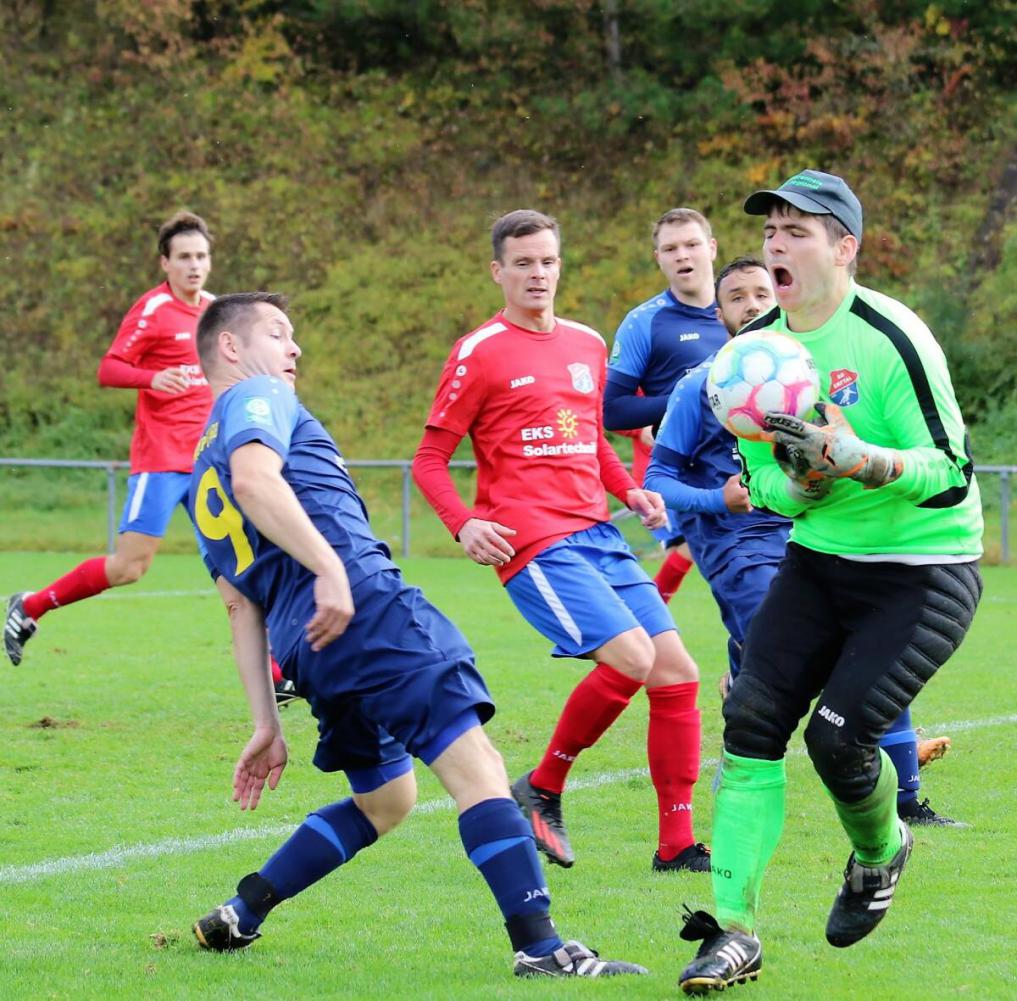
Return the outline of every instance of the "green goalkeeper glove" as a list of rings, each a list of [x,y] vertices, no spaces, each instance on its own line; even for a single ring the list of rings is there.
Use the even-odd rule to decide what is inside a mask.
[[[797,482],[808,482],[817,476],[825,478],[851,478],[869,488],[881,487],[901,476],[903,462],[898,452],[863,441],[857,437],[838,405],[821,403],[816,405],[820,422],[813,424],[791,415],[773,412],[767,413],[764,418],[772,432],[775,453],[782,468]]]

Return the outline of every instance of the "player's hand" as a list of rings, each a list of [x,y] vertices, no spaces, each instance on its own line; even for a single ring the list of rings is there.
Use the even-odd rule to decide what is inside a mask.
[[[344,571],[340,574],[328,574],[317,576],[314,583],[315,613],[306,625],[306,636],[312,650],[317,652],[339,637],[345,631],[355,612],[355,608],[350,587]]]
[[[640,431],[638,438],[641,444],[647,448],[652,449],[655,442],[652,426],[647,426]]]
[[[288,759],[287,747],[281,732],[273,728],[258,728],[243,750],[235,768],[233,782],[233,800],[238,802],[242,810],[255,810],[266,782],[272,791],[276,788]]]
[[[464,551],[474,562],[482,565],[503,566],[516,554],[508,538],[517,534],[515,530],[495,522],[474,518],[470,518],[460,529],[458,537]]]
[[[821,423],[810,423],[792,415],[770,412],[765,415],[767,425],[772,432],[775,454],[784,471],[793,470],[793,479],[805,484],[817,476],[835,478],[851,478],[870,488],[881,487],[900,476],[903,466],[899,453],[861,440],[856,435],[839,407],[833,404],[816,404]]]
[[[639,515],[642,524],[650,530],[664,527],[668,522],[667,511],[662,496],[656,492],[637,488],[629,490],[626,494],[626,506]]]
[[[728,510],[732,513],[749,513],[753,509],[749,497],[749,491],[742,485],[740,474],[735,472],[725,483],[723,489],[723,500]]]
[[[189,388],[190,381],[188,375],[182,366],[167,368],[158,372],[152,377],[151,389],[174,395],[178,395]]]

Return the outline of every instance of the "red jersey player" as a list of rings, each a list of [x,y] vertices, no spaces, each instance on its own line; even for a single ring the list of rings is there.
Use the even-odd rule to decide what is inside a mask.
[[[554,643],[553,656],[592,658],[597,664],[569,698],[539,767],[514,783],[513,793],[531,824],[539,847],[556,863],[568,867],[575,861],[561,816],[561,796],[569,770],[580,752],[594,743],[644,686],[650,702],[648,746],[650,773],[659,798],[659,842],[653,869],[709,871],[709,850],[693,841],[690,796],[700,766],[700,719],[697,707],[698,674],[657,591],[609,519],[605,489],[641,515],[650,528],[664,523],[665,513],[659,496],[639,489],[603,436],[602,395],[606,369],[606,345],[596,330],[554,316],[554,300],[561,264],[556,220],[531,210],[518,210],[498,219],[493,228],[492,278],[502,287],[506,306],[492,319],[456,343],[446,365],[413,467],[417,484],[467,554],[477,563],[493,566],[522,615]],[[449,462],[462,436],[470,435],[478,465],[477,495],[472,510],[463,504],[448,473]]]
[[[160,262],[167,279],[143,295],[127,313],[112,344],[98,366],[99,385],[139,391],[131,449],[131,475],[115,553],[90,559],[36,592],[19,592],[9,599],[4,633],[5,651],[15,666],[22,660],[24,644],[36,632],[38,619],[53,609],[140,579],[150,566],[176,505],[186,500],[195,447],[212,406],[212,395],[198,363],[195,336],[198,320],[212,296],[202,289],[210,271],[212,237],[202,217],[181,211],[162,225],[157,236]]]

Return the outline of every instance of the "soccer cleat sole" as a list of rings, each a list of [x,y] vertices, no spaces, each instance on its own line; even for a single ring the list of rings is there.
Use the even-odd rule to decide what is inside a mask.
[[[681,990],[688,995],[705,995],[712,991],[721,992],[730,987],[758,980],[761,971],[757,971],[741,974],[728,980],[719,980],[715,978],[691,978],[680,983]]]

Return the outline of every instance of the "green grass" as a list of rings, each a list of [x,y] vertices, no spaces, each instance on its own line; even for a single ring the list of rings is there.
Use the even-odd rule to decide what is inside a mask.
[[[142,584],[58,611],[45,619],[20,669],[3,668],[6,709],[0,721],[0,992],[3,999],[236,998],[661,998],[677,996],[676,975],[693,950],[677,938],[679,905],[710,906],[709,880],[697,875],[657,877],[649,872],[655,829],[653,792],[645,776],[645,700],[638,698],[602,741],[580,758],[565,808],[579,862],[572,870],[547,869],[558,927],[611,955],[644,963],[652,976],[599,983],[517,982],[509,975],[509,952],[497,910],[460,849],[453,812],[429,772],[418,767],[422,811],[350,865],[278,909],[251,951],[233,956],[208,955],[195,948],[189,922],[231,893],[237,878],[256,868],[310,809],[346,795],[344,780],[317,773],[309,763],[316,729],[300,702],[284,712],[292,759],[280,786],[254,814],[242,814],[228,798],[233,762],[249,731],[245,704],[230,663],[225,617],[196,557],[161,555]],[[916,852],[892,912],[878,932],[849,951],[828,948],[822,930],[849,849],[797,739],[789,755],[788,824],[763,889],[764,975],[743,994],[764,1001],[1017,997],[1013,848],[1017,834],[1012,657],[1017,573],[988,567],[986,595],[968,641],[915,704],[916,722],[954,736],[954,751],[923,774],[934,807],[970,822],[968,829],[916,831]],[[460,624],[474,645],[500,710],[489,727],[512,776],[533,765],[567,694],[584,670],[578,662],[551,662],[544,641],[520,620],[491,573],[460,559],[407,560],[405,573]],[[714,683],[723,668],[724,646],[716,612],[700,578],[692,576],[674,608],[703,673],[704,759],[716,758],[721,723]],[[0,593],[43,584],[80,558],[58,554],[0,553]],[[708,773],[695,792],[699,835],[709,838],[711,799]],[[224,836],[220,843],[188,848],[184,839]],[[90,854],[123,852],[104,868]],[[39,872],[46,861],[65,865],[64,871]]]

